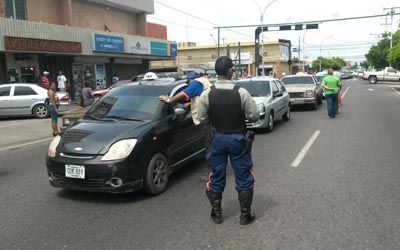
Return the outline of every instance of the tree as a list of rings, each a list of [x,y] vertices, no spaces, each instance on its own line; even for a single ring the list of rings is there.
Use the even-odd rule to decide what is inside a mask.
[[[319,70],[319,69],[321,65],[321,70],[331,68],[335,70],[339,70],[345,66],[346,66],[346,61],[345,63],[344,59],[338,57],[328,58],[323,57],[319,57],[311,63],[314,70]]]
[[[365,69],[368,69],[371,65],[367,62],[369,61],[364,61],[360,63],[360,66]]]
[[[388,59],[390,63],[391,66],[395,68],[400,69],[400,43],[399,43],[391,49],[388,55]]]
[[[388,56],[390,48],[390,40],[387,36],[383,36],[385,37],[380,41],[379,41],[377,45],[373,45],[365,56],[367,59],[368,63],[378,69],[381,69],[385,67],[389,66]]]

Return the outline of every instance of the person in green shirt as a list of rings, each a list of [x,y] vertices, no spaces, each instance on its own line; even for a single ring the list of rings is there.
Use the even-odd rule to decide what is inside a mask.
[[[339,92],[340,86],[340,80],[338,77],[333,75],[333,71],[334,70],[330,69],[328,71],[328,75],[323,78],[322,83],[323,88],[327,102],[327,106],[328,116],[330,118],[335,118],[337,111],[338,104],[337,101],[337,96]]]

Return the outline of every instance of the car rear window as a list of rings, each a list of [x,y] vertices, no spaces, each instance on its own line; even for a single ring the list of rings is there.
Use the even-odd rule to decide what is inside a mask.
[[[269,96],[270,94],[270,82],[268,81],[239,81],[241,82],[237,82],[236,85],[241,87],[245,89],[249,92],[251,96],[255,97],[264,96]]]
[[[283,81],[285,85],[294,84],[314,84],[314,82],[311,76],[307,76],[309,77],[285,77],[281,79],[282,83]]]

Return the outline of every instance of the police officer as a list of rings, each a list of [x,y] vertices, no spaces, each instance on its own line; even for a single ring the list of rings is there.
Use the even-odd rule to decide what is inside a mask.
[[[253,164],[250,151],[246,146],[245,139],[246,125],[245,120],[252,122],[257,121],[259,116],[256,105],[250,94],[243,88],[236,87],[231,81],[234,72],[232,60],[225,56],[218,58],[215,64],[215,70],[218,75],[218,79],[214,85],[208,90],[202,93],[199,106],[198,117],[201,123],[210,123],[214,131],[208,156],[208,163],[210,172],[208,180],[206,184],[206,193],[212,207],[211,214],[211,218],[214,223],[218,224],[222,223],[222,207],[221,209],[222,195],[226,182],[226,168],[228,156],[229,156],[234,172],[237,191],[241,209],[240,224],[246,225],[252,222],[255,217],[251,212],[251,206],[253,198],[254,181],[255,181],[252,169]]]

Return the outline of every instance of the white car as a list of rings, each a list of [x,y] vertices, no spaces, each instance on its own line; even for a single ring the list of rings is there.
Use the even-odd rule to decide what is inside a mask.
[[[35,84],[17,83],[11,84],[4,84],[0,85],[0,117],[17,116],[29,115],[33,115],[37,118],[45,118],[49,116],[47,105],[45,104],[45,100],[47,97],[47,90]],[[68,93],[58,93],[60,100],[60,106],[59,111],[63,111],[69,108],[70,102],[70,98]]]
[[[272,131],[274,127],[274,122],[279,119],[285,121],[289,121],[290,117],[290,112],[289,95],[285,88],[284,84],[279,80],[274,78],[261,76],[263,77],[256,77],[239,80],[234,84],[247,90],[254,100],[257,105],[259,113],[259,120],[253,123],[247,122],[246,125],[248,129],[257,129],[259,128],[264,129],[268,132]]]

